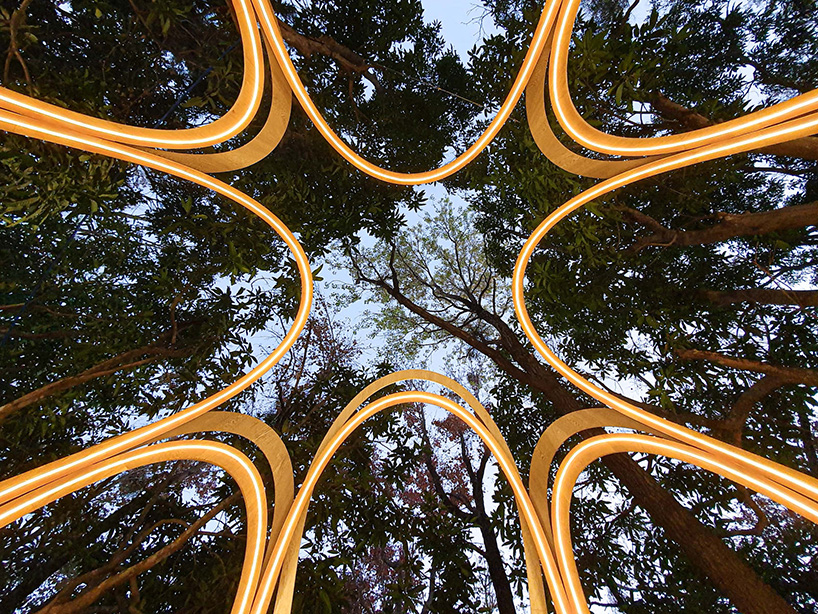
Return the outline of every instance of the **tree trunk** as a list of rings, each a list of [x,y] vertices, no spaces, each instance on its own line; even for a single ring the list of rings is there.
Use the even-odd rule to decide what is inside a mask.
[[[794,609],[756,574],[754,570],[707,527],[701,524],[691,511],[684,507],[651,476],[626,454],[604,456],[602,461],[630,492],[637,504],[648,512],[654,524],[664,529],[669,538],[675,541],[690,563],[712,582],[744,614],[795,614]],[[557,374],[533,355],[507,323],[497,314],[488,311],[479,304],[463,299],[463,303],[479,317],[497,330],[503,353],[466,331],[427,311],[400,292],[397,282],[397,273],[392,269],[392,286],[383,278],[377,279],[365,278],[358,269],[359,278],[383,289],[399,303],[410,311],[456,336],[494,361],[501,371],[540,392],[551,402],[561,415],[584,409],[586,405],[578,398],[577,393],[567,388]],[[601,429],[586,432],[586,436],[601,434]]]
[[[652,234],[638,239],[631,247],[627,248],[626,253],[636,253],[646,247],[653,245],[682,247],[712,244],[738,237],[760,235],[796,229],[818,224],[818,201],[805,204],[788,206],[769,211],[738,214],[716,213],[718,223],[706,228],[698,230],[679,231],[671,229],[657,230]]]
[[[752,288],[742,290],[724,291],[704,290],[700,291],[701,297],[718,305],[727,305],[740,302],[745,302],[780,305],[796,305],[802,307],[818,307],[818,290],[789,290],[758,288]]]
[[[795,610],[774,590],[757,575],[738,554],[728,547],[710,530],[703,525],[668,492],[660,486],[627,455],[617,454],[604,457],[603,462],[629,491],[639,506],[646,510],[654,522],[664,530],[669,539],[673,540],[691,564],[709,579],[715,587],[721,591],[742,614],[795,614]]]
[[[653,523],[663,529],[669,539],[673,540],[692,565],[707,578],[744,614],[795,614],[795,610],[767,584],[763,581],[747,563],[669,493],[651,476],[626,454],[604,456],[601,461],[628,490],[637,504],[648,512]],[[564,386],[554,373],[526,351],[528,358],[521,356],[536,388],[552,403],[560,414],[567,414],[584,408],[584,404]],[[602,434],[601,430],[585,432],[586,437]],[[525,348],[521,345],[514,348],[514,354],[520,354]]]
[[[662,528],[669,539],[674,541],[691,564],[732,602],[742,614],[795,614],[795,610],[774,590],[760,578],[752,568],[735,552],[695,517],[691,511],[684,507],[648,473],[626,454],[615,454],[603,457],[601,461],[627,489],[637,504],[647,512],[654,524]],[[582,404],[572,397],[568,402],[566,391],[556,380],[551,391],[544,393],[555,405],[559,413],[564,414],[583,409]],[[586,437],[603,434],[601,428],[582,433]],[[556,379],[552,374],[548,379]]]
[[[516,614],[512,590],[496,539],[496,535],[487,516],[482,514],[476,519],[484,545],[485,557],[489,574],[494,590],[499,614]]]
[[[688,561],[725,595],[742,614],[795,614],[795,610],[758,576],[746,562],[694,516],[691,511],[684,507],[650,475],[626,454],[616,454],[603,457],[601,461],[627,489],[637,504],[649,514],[653,523],[663,529],[668,538],[675,542]],[[550,373],[548,379],[554,382],[539,389],[553,402],[559,413],[566,414],[584,408]],[[600,429],[582,434],[586,437],[602,434]]]

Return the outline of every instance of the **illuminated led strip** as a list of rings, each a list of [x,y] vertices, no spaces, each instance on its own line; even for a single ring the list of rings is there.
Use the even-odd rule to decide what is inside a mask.
[[[271,559],[263,574],[258,595],[252,613],[261,614],[268,608],[281,568],[283,559],[297,535],[296,528],[306,515],[310,499],[320,476],[341,444],[368,419],[383,410],[399,405],[415,403],[431,404],[448,411],[462,420],[480,437],[493,455],[511,487],[521,514],[521,520],[527,524],[533,536],[538,558],[542,565],[557,612],[565,614],[573,611],[568,605],[553,553],[511,456],[487,426],[473,414],[447,398],[426,392],[402,392],[388,395],[368,405],[353,415],[325,444],[314,460],[285,522]]]
[[[442,180],[465,167],[487,147],[508,119],[538,65],[544,73],[550,46],[551,59],[548,82],[555,115],[567,133],[580,144],[593,151],[629,157],[674,153],[750,132],[818,110],[818,92],[813,91],[740,118],[683,134],[640,139],[614,136],[600,132],[585,122],[574,107],[567,84],[567,60],[571,35],[580,0],[551,0],[545,3],[523,63],[505,100],[487,128],[469,148],[454,160],[434,170],[418,173],[404,173],[387,170],[362,158],[338,136],[312,101],[293,64],[281,35],[276,17],[269,0],[231,0],[238,16],[240,34],[243,45],[245,70],[240,94],[233,108],[221,118],[205,126],[177,131],[130,127],[66,110],[0,87],[0,106],[12,111],[127,144],[172,149],[188,149],[221,143],[236,135],[248,125],[258,110],[263,85],[262,56],[257,20],[272,51],[272,57],[308,116],[325,139],[341,156],[360,170],[383,181],[403,185],[414,185]],[[628,162],[591,160],[573,153],[556,140],[541,115],[532,125],[532,132],[543,151],[557,163],[572,170],[579,164],[591,176],[605,176],[629,166]],[[203,159],[214,154],[229,159],[220,153],[197,156]],[[284,107],[285,102],[275,101],[276,106]]]
[[[282,39],[274,13],[267,0],[254,0],[264,33],[296,97],[315,126],[328,142],[341,156],[360,170],[374,177],[387,182],[402,185],[417,185],[441,180],[462,169],[482,152],[490,143],[508,119],[521,95],[545,45],[559,6],[557,2],[549,2],[545,5],[522,66],[508,95],[492,121],[480,137],[466,151],[451,162],[435,170],[421,173],[403,173],[386,170],[364,159],[354,151],[333,131],[311,99],[299,77]]]
[[[123,454],[95,465],[55,483],[34,491],[10,504],[0,507],[0,528],[9,523],[59,498],[96,482],[129,470],[151,464],[168,461],[187,460],[201,461],[221,467],[236,481],[245,502],[247,517],[247,546],[237,594],[232,611],[233,614],[246,614],[252,602],[261,569],[265,542],[266,512],[267,507],[261,478],[252,462],[236,450],[222,443],[203,441],[183,441],[156,445]]]
[[[646,157],[633,159],[609,160],[593,159],[573,151],[564,145],[555,135],[546,114],[545,91],[545,83],[548,70],[549,49],[553,40],[549,38],[548,47],[543,51],[527,85],[525,103],[527,118],[531,134],[538,147],[552,163],[571,173],[587,177],[600,178],[607,178],[644,164],[654,159]]]
[[[71,132],[32,118],[27,118],[0,111],[0,128],[30,137],[37,138],[124,160],[162,171],[210,189],[245,207],[264,221],[279,234],[290,250],[297,264],[301,282],[301,300],[293,324],[279,345],[254,368],[232,384],[211,396],[178,413],[152,424],[108,440],[81,452],[0,483],[0,503],[7,501],[21,493],[127,449],[156,438],[169,431],[220,405],[251,385],[278,362],[294,343],[306,323],[312,300],[312,278],[308,260],[296,238],[279,219],[259,203],[245,194],[220,181],[193,169],[150,153],[100,139]]]
[[[581,585],[572,550],[569,515],[573,488],[580,474],[589,463],[605,455],[623,452],[638,452],[661,455],[683,461],[720,475],[756,491],[814,522],[818,522],[818,504],[787,489],[732,464],[726,454],[706,453],[694,447],[654,437],[632,434],[609,434],[588,439],[575,446],[566,457],[559,469],[554,485],[552,511],[555,546],[562,575],[568,587],[568,597],[575,611],[584,614],[590,614]]]
[[[512,281],[512,294],[516,314],[525,334],[548,364],[581,390],[651,429],[709,452],[722,452],[730,457],[807,496],[818,497],[818,480],[658,417],[615,396],[593,384],[562,361],[543,341],[531,321],[524,301],[524,281],[527,265],[536,247],[555,225],[572,212],[595,199],[632,182],[696,163],[808,135],[818,130],[818,115],[812,115],[746,135],[653,162],[604,181],[567,202],[544,220],[525,243],[517,260]]]
[[[545,5],[525,59],[508,96],[488,128],[461,156],[440,168],[423,173],[397,173],[365,161],[338,137],[312,102],[289,57],[269,0],[234,0],[244,49],[245,69],[241,92],[232,110],[209,125],[177,132],[125,126],[79,114],[0,88],[0,129],[143,165],[204,186],[238,203],[265,221],[284,240],[296,260],[301,281],[301,301],[294,322],[279,346],[255,368],[217,393],[169,417],[0,483],[0,522],[8,522],[102,477],[161,460],[196,459],[222,466],[236,478],[248,507],[248,545],[233,614],[264,613],[276,594],[275,614],[290,611],[299,547],[310,499],[323,470],[346,438],[377,412],[405,403],[429,403],[451,412],[473,429],[488,447],[511,485],[519,511],[529,576],[532,611],[547,611],[539,567],[543,570],[555,609],[562,614],[584,614],[588,611],[572,554],[568,519],[572,488],[580,471],[596,458],[615,452],[640,451],[682,459],[754,488],[815,522],[818,518],[818,480],[653,415],[598,388],[569,367],[550,350],[534,328],[524,303],[524,273],[535,248],[556,224],[582,205],[633,182],[689,165],[806,136],[818,132],[818,92],[814,91],[736,120],[680,135],[642,139],[609,136],[588,126],[577,113],[567,88],[566,69],[568,45],[579,0],[553,0]],[[309,263],[295,237],[271,212],[245,194],[192,167],[214,172],[250,165],[274,149],[288,123],[289,87],[319,131],[339,154],[363,172],[389,183],[412,185],[440,180],[465,167],[488,145],[507,120],[528,84],[527,109],[533,136],[545,154],[561,166],[579,174],[610,178],[571,200],[545,219],[525,244],[515,266],[512,288],[515,310],[525,334],[548,364],[579,388],[611,408],[587,410],[559,419],[544,433],[532,460],[530,495],[525,489],[507,445],[488,413],[470,393],[451,379],[421,370],[403,371],[379,380],[356,396],[336,419],[318,451],[299,494],[293,501],[291,467],[284,445],[270,428],[249,417],[210,411],[254,383],[288,351],[304,327],[313,296]],[[266,499],[257,471],[244,456],[221,444],[193,440],[156,444],[158,440],[210,429],[236,433],[257,442],[274,471],[275,511],[269,540],[266,536]],[[205,154],[150,153],[128,145],[169,149],[190,149],[223,142],[245,129],[259,108],[263,81],[261,45],[256,20],[260,22],[271,56],[274,97],[267,122],[255,140],[233,151]],[[653,434],[607,435],[584,441],[569,454],[558,473],[550,514],[546,479],[555,451],[569,435],[600,426],[616,426]],[[598,152],[642,159],[614,161],[593,160],[573,153],[556,139],[545,115],[544,83],[547,73],[551,101],[560,124],[579,144]],[[441,396],[423,392],[396,392],[358,409],[371,395],[387,386],[411,379],[423,379],[445,386],[464,400],[474,413]]]
[[[292,94],[285,78],[276,62],[271,62],[271,75],[272,97],[267,120],[258,133],[247,143],[234,149],[212,153],[188,153],[158,150],[154,152],[165,158],[170,159],[209,174],[226,172],[246,168],[267,157],[280,142],[289,124],[292,102]]]
[[[736,136],[804,115],[818,109],[818,91],[812,91],[739,118],[681,134],[646,138],[631,138],[608,135],[590,126],[580,115],[573,104],[567,82],[567,62],[572,29],[581,0],[563,0],[560,14],[555,30],[548,80],[554,112],[561,126],[575,141],[587,148],[602,153],[626,156],[637,156],[673,153],[709,144],[718,140]]]
[[[256,114],[261,100],[263,88],[263,59],[260,38],[250,0],[231,0],[237,19],[243,52],[244,72],[240,93],[233,107],[222,117],[204,126],[183,130],[170,130],[134,127],[100,119],[59,107],[13,91],[0,86],[0,107],[31,117],[60,124],[67,128],[126,144],[174,149],[188,149],[221,143],[240,133],[250,122]]]
[[[241,436],[254,444],[261,451],[271,471],[274,493],[274,511],[269,533],[271,539],[276,539],[294,497],[294,477],[291,460],[283,441],[271,427],[259,419],[246,414],[214,410],[204,414],[180,427],[167,432],[149,443],[154,443],[160,439],[166,439],[207,432],[227,433]]]

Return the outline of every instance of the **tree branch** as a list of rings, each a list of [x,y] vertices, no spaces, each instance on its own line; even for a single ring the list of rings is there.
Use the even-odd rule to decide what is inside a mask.
[[[691,130],[699,129],[711,126],[716,123],[706,117],[666,98],[662,93],[658,92],[650,102],[651,106],[660,116],[679,123],[685,128]],[[757,150],[762,153],[813,160],[818,160],[818,137],[804,137]]]
[[[10,402],[0,406],[0,424],[16,411],[42,401],[47,398],[75,387],[97,378],[106,376],[120,371],[129,370],[151,363],[160,358],[183,357],[193,354],[194,348],[189,348],[182,350],[177,350],[151,345],[124,352],[108,360],[101,362],[75,376],[66,377],[43,386]]]
[[[30,89],[32,85],[31,75],[19,49],[18,36],[20,26],[24,23],[27,9],[32,0],[23,0],[20,5],[12,14],[8,22],[9,30],[9,46],[4,66],[3,81],[6,85],[10,83],[9,73],[11,65],[12,59],[16,59],[20,65],[28,88]]]
[[[737,237],[759,235],[818,225],[818,202],[788,206],[770,211],[736,214],[719,212],[714,215],[720,222],[705,229],[685,231],[680,231],[669,229],[657,230],[651,235],[638,239],[625,253],[637,253],[648,246],[655,245],[668,246],[673,245],[679,247],[710,244]]]
[[[472,514],[464,511],[453,501],[442,485],[442,481],[430,452],[432,448],[425,417],[421,411],[421,420],[420,420],[422,440],[426,449],[423,454],[424,462],[430,477],[435,492],[443,505],[457,518],[465,522],[472,522]]]
[[[794,613],[793,609],[734,552],[678,502],[673,495],[659,485],[656,480],[625,454],[614,454],[603,457],[602,461],[634,497],[636,501],[667,534],[698,569],[709,577],[715,586],[726,594],[737,608],[750,614]],[[494,327],[500,333],[500,345],[522,368],[515,365],[500,352],[473,337],[453,324],[431,314],[392,287],[382,278],[374,280],[364,275],[359,265],[354,263],[358,278],[381,288],[407,309],[465,342],[493,360],[499,368],[513,378],[540,392],[551,402],[558,413],[564,415],[584,408],[584,403],[563,385],[558,376],[532,354],[505,321],[496,314],[488,312],[479,305],[475,305],[479,317]],[[592,436],[606,433],[602,428],[585,431],[584,436]]]
[[[386,91],[377,76],[372,70],[374,66],[370,64],[361,56],[345,46],[340,44],[328,35],[323,35],[317,38],[306,36],[298,32],[286,23],[279,20],[279,24],[283,39],[307,58],[316,53],[330,58],[337,62],[342,70],[362,75],[373,85],[378,93]]]
[[[450,322],[431,313],[411,300],[400,291],[394,281],[397,272],[392,266],[393,284],[391,285],[383,279],[370,278],[364,275],[360,267],[355,264],[357,280],[365,282],[380,288],[387,292],[394,300],[411,312],[468,344],[471,347],[490,358],[505,372],[512,377],[530,385],[535,385],[528,373],[516,366],[498,350],[494,348]]]
[[[818,386],[818,370],[781,366],[749,360],[731,357],[720,353],[693,349],[678,349],[673,352],[682,360],[706,360],[727,367],[759,373],[772,376],[787,384],[802,384],[810,386]]]
[[[157,565],[182,548],[198,531],[202,527],[222,511],[240,499],[241,493],[237,491],[225,499],[196,521],[190,524],[184,532],[173,541],[145,559],[107,578],[93,587],[89,587],[78,596],[70,601],[61,603],[53,602],[40,610],[35,614],[78,614],[89,607],[111,589],[134,578]]]
[[[741,447],[743,429],[750,414],[755,405],[768,395],[786,383],[773,375],[765,375],[752,385],[740,395],[733,405],[728,415],[719,428],[725,438],[730,440],[735,446]]]
[[[802,307],[818,307],[818,290],[793,290],[758,288],[738,290],[726,291],[704,290],[698,291],[701,297],[717,305],[727,305],[740,302],[745,302],[780,305],[796,305]]]
[[[13,330],[9,333],[9,328],[0,328],[0,335],[9,334],[11,338],[31,339],[29,340],[45,339],[64,338],[77,335],[77,331],[54,331],[39,333],[30,333]]]

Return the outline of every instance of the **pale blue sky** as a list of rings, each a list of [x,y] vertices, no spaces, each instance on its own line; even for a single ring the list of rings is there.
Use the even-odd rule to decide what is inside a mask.
[[[440,21],[442,26],[442,34],[447,43],[453,46],[460,56],[465,60],[470,49],[482,39],[482,35],[491,34],[494,30],[494,25],[490,18],[482,19],[483,32],[481,36],[481,17],[483,13],[482,5],[474,0],[424,0],[423,3],[426,21]]]

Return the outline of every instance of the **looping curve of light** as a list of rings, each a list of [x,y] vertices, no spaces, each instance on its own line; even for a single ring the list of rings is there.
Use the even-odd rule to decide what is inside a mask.
[[[818,133],[818,90],[733,120],[683,134],[642,139],[610,136],[586,124],[573,105],[567,83],[567,62],[570,39],[580,0],[549,0],[544,7],[522,66],[502,106],[481,136],[456,159],[432,171],[407,174],[384,169],[362,158],[334,132],[310,98],[287,51],[269,0],[232,0],[243,46],[244,72],[239,98],[224,116],[204,126],[176,131],[133,127],[79,114],[0,87],[0,129],[125,161],[164,172],[215,191],[258,216],[280,236],[296,261],[302,287],[299,309],[281,343],[253,369],[221,391],[177,413],[0,483],[0,527],[94,482],[143,465],[171,460],[198,460],[224,468],[237,482],[247,510],[247,548],[232,614],[263,614],[275,598],[276,613],[290,610],[299,549],[311,495],[323,471],[345,439],[377,412],[414,402],[438,406],[463,420],[486,444],[512,488],[519,512],[527,559],[530,595],[532,611],[556,610],[560,614],[585,614],[589,612],[572,553],[569,518],[573,487],[582,469],[606,454],[640,451],[686,461],[752,488],[814,522],[818,522],[818,480],[659,417],[606,392],[569,367],[545,343],[529,318],[524,295],[525,272],[535,249],[557,223],[592,200],[631,183],[693,164]],[[184,154],[172,150],[195,149],[224,142],[244,131],[259,109],[264,83],[262,40],[268,49],[275,89],[288,88],[322,136],[347,162],[376,179],[403,186],[440,181],[465,167],[485,149],[507,121],[527,86],[534,87],[527,97],[529,122],[537,144],[554,163],[578,174],[607,178],[559,207],[537,227],[520,252],[511,282],[517,320],[543,360],[571,383],[606,406],[581,414],[581,429],[601,425],[626,426],[635,432],[595,436],[575,446],[560,466],[549,503],[547,488],[548,467],[537,467],[537,458],[550,458],[569,437],[553,425],[543,434],[532,464],[530,491],[526,490],[509,449],[493,420],[472,394],[455,381],[430,371],[412,370],[391,374],[369,386],[347,405],[330,428],[297,495],[293,496],[292,476],[274,470],[275,509],[271,523],[266,515],[269,495],[257,469],[245,455],[223,444],[204,440],[167,438],[219,429],[256,441],[268,459],[279,459],[291,471],[286,449],[274,431],[257,419],[213,410],[258,380],[284,356],[302,332],[310,311],[313,291],[310,264],[296,237],[273,213],[245,194],[204,172],[248,166],[270,152],[279,142],[289,115],[290,95],[276,90],[268,123],[254,141],[225,158],[225,154]],[[610,161],[586,158],[568,151],[552,134],[540,102],[546,78],[554,115],[565,132],[586,149],[627,159]],[[462,402],[421,391],[397,392],[364,404],[377,391],[405,380],[428,380],[452,391]],[[553,607],[546,605],[543,578]]]

